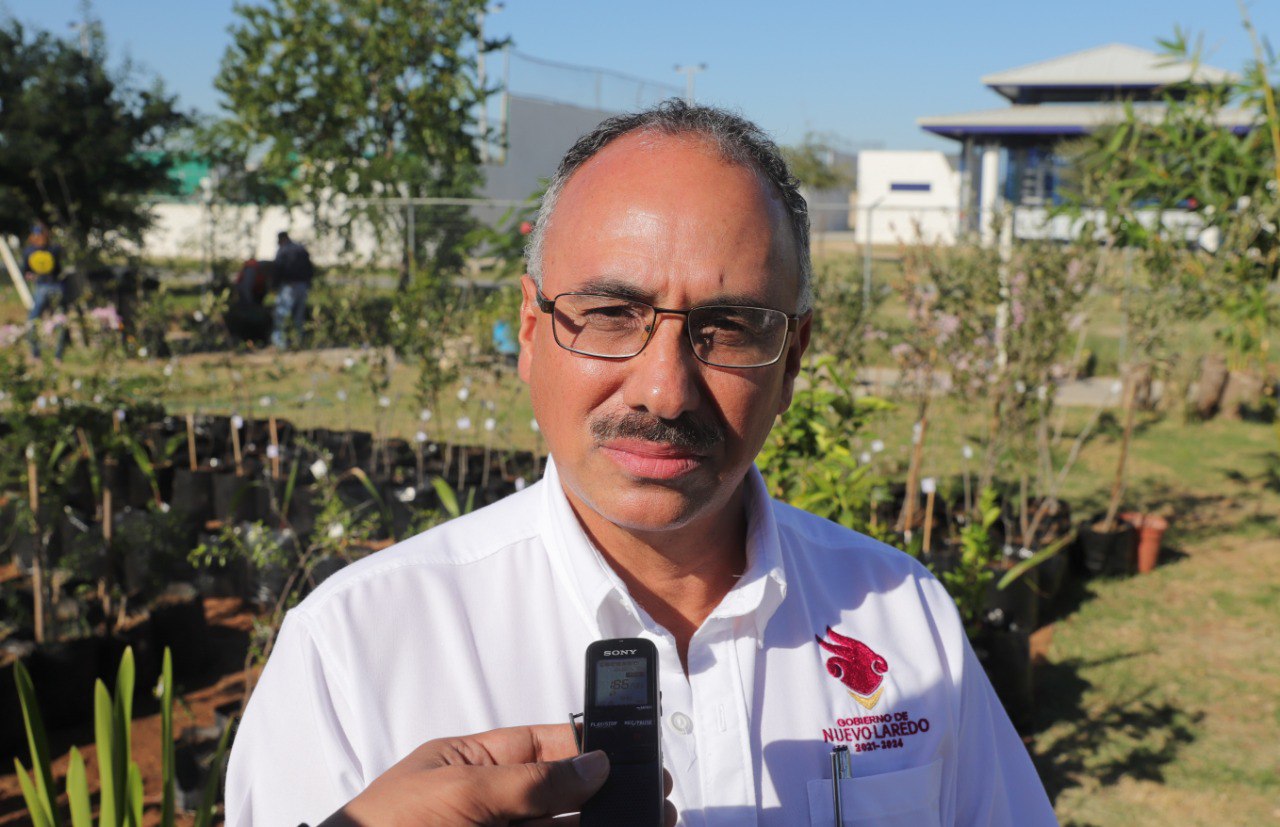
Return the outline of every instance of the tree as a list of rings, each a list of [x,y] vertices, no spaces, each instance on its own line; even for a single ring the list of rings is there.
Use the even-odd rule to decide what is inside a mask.
[[[248,152],[260,156],[259,169],[269,178],[285,181],[288,199],[311,208],[319,232],[335,231],[348,250],[353,213],[364,215],[375,233],[405,232],[410,213],[403,208],[388,214],[383,206],[362,206],[356,198],[469,197],[480,180],[474,114],[487,93],[476,76],[475,51],[495,44],[478,44],[478,19],[486,0],[272,0],[262,5],[237,4],[238,18],[215,84]],[[432,210],[431,221],[415,221],[415,255],[424,250],[431,271],[460,267],[462,241],[471,223],[464,207]]]
[[[818,134],[809,132],[801,143],[795,146],[782,147],[782,152],[794,174],[804,186],[812,190],[834,189],[854,185],[854,176],[852,170],[835,162],[833,149],[828,141]]]
[[[0,231],[23,235],[35,217],[58,227],[71,256],[96,258],[111,252],[120,239],[138,240],[152,219],[145,197],[174,187],[169,175],[171,163],[164,151],[168,137],[188,122],[158,80],[146,84],[128,64],[115,73],[106,66],[106,46],[99,27],[90,24],[83,43],[73,43],[43,31],[30,30],[12,17],[0,23]]]

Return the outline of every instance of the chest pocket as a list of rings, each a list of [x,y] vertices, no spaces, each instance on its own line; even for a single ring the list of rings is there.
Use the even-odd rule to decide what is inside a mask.
[[[940,827],[940,799],[942,762],[940,758],[929,765],[866,777],[841,780],[842,827]],[[830,779],[809,780],[808,794],[812,827],[835,827],[832,783]]]

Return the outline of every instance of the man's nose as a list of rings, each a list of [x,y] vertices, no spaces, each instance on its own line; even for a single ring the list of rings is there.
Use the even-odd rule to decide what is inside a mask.
[[[655,320],[656,327],[650,340],[642,352],[626,362],[628,374],[624,387],[624,400],[630,408],[644,410],[661,419],[676,419],[682,414],[696,410],[702,402],[699,382],[700,364],[692,351],[685,328],[687,320],[677,315],[659,315]]]

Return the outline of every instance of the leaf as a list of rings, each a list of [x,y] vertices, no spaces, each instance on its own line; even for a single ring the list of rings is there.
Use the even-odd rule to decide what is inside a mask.
[[[136,762],[130,761],[128,767],[128,796],[129,806],[127,812],[131,827],[143,827],[144,794],[143,782],[139,766]]]
[[[434,477],[431,481],[442,506],[448,515],[452,518],[457,518],[461,514],[457,498],[454,491],[447,481],[440,477]]]
[[[53,827],[52,818],[47,809],[48,803],[40,795],[23,765],[19,759],[14,758],[15,770],[19,780],[21,791],[34,827]]]
[[[78,748],[72,746],[66,780],[66,788],[69,805],[72,827],[92,827],[92,820],[91,801],[83,758]]]
[[[1024,574],[1057,554],[1076,538],[1076,531],[1074,529],[1066,535],[1040,550],[1025,560],[1021,561],[1006,572],[997,584],[997,590],[1003,590]]]
[[[201,801],[200,809],[196,814],[193,827],[208,827],[212,824],[212,820],[227,754],[227,751],[234,722],[230,720],[224,729],[214,756],[210,764],[209,776],[205,784]]]
[[[32,681],[22,661],[14,662],[14,675],[23,715],[34,779],[34,792],[40,805],[40,812],[50,824],[54,823],[57,810],[50,756],[46,733]]]
[[[133,697],[135,685],[135,672],[132,648],[126,647],[118,669],[114,701],[114,710],[112,754],[118,800],[118,811],[127,818],[128,812],[128,769],[131,762],[131,730]]]
[[[95,685],[95,740],[98,758],[100,799],[99,804],[99,819],[100,827],[117,827],[122,824],[120,807],[121,801],[116,780],[117,775],[114,748],[112,699],[103,682],[99,679]]]
[[[176,778],[175,751],[173,735],[173,683],[171,651],[167,646],[164,651],[162,666],[162,691],[161,704],[162,726],[162,798],[161,821],[162,827],[173,827],[175,815],[175,788]]]

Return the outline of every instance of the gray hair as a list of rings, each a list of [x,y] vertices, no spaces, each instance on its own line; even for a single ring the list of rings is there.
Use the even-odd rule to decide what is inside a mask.
[[[543,197],[534,227],[529,236],[525,251],[529,274],[540,288],[543,282],[542,264],[546,232],[558,200],[569,180],[578,169],[615,139],[634,132],[650,132],[668,136],[695,135],[709,140],[726,161],[753,170],[769,183],[785,207],[796,245],[800,278],[798,312],[803,313],[812,307],[812,268],[809,243],[810,227],[807,203],[799,190],[800,183],[790,170],[778,147],[759,127],[740,116],[719,108],[690,104],[678,98],[638,112],[608,118],[577,141],[564,156]]]

